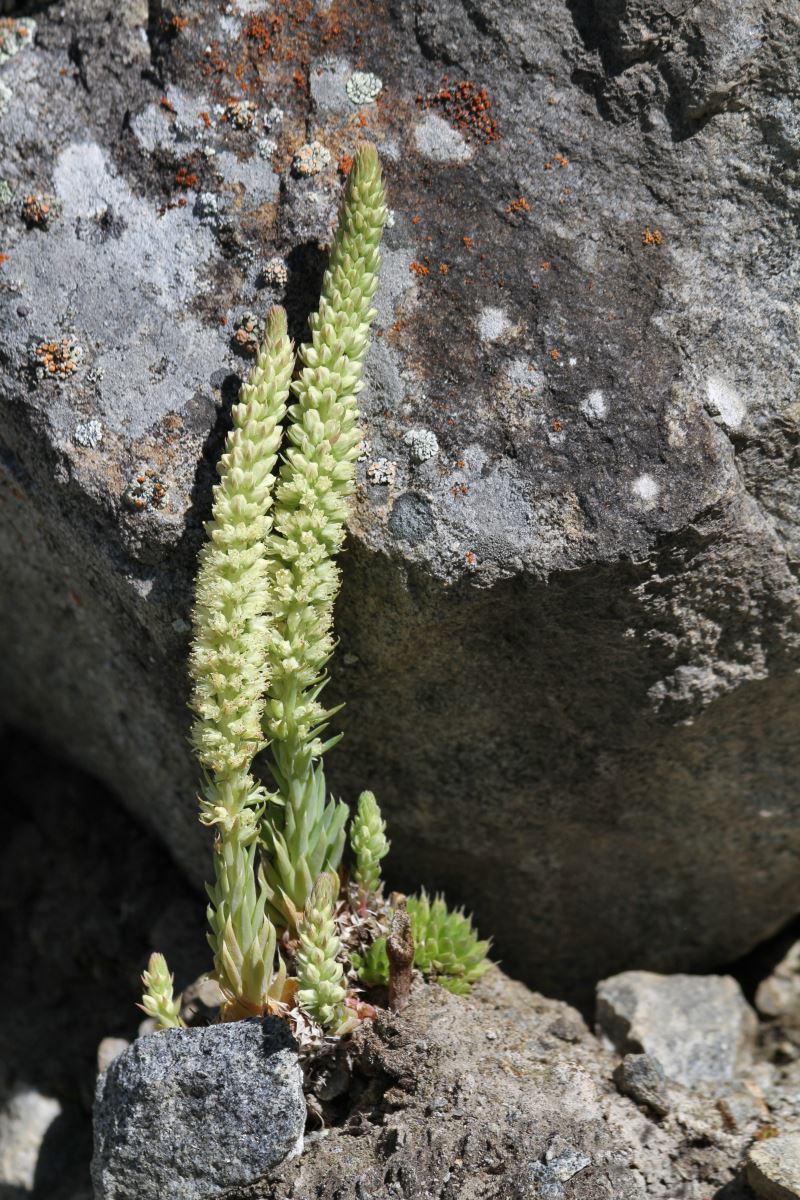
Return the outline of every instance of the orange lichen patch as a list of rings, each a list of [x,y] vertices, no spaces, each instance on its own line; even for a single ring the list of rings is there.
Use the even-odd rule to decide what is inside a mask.
[[[53,214],[52,201],[50,197],[43,195],[30,194],[24,197],[22,204],[22,215],[23,219],[29,227],[37,227],[46,228]]]
[[[360,128],[365,128],[368,124],[368,119],[365,113],[360,111],[356,115],[356,122]]]
[[[441,262],[439,266],[439,271],[443,276],[447,276],[449,272],[449,267],[447,263]]]
[[[417,276],[422,277],[428,276],[430,273],[430,267],[422,263],[415,261],[410,264],[409,270]]]
[[[469,491],[468,485],[461,483],[457,483],[449,489],[454,498],[463,497],[467,495]]]
[[[188,188],[194,187],[198,181],[198,175],[186,166],[181,166],[176,173],[174,181],[177,186]]]
[[[560,433],[563,429],[563,425],[561,421],[556,419],[551,422],[551,430],[556,433]]]
[[[0,266],[9,260],[9,255],[5,254],[0,254]]]
[[[210,128],[212,124],[209,112],[207,111],[201,111],[199,115],[201,120],[206,128]]]
[[[176,111],[174,107],[170,101],[167,96],[163,96],[160,101],[160,106],[168,112],[175,113]]]
[[[476,562],[476,557],[473,551],[467,551],[465,554],[465,560],[469,566],[473,566]]]
[[[465,248],[470,252],[474,247],[474,239],[467,235],[462,236],[462,242]]]
[[[77,370],[82,354],[81,350],[73,338],[64,337],[59,340],[51,341],[44,341],[35,347],[34,354],[37,370],[47,376],[58,378],[67,378]]]
[[[465,460],[461,459],[455,461],[454,466],[457,469],[461,470],[465,469]]]
[[[558,361],[561,357],[560,353],[557,348],[552,348],[549,353],[550,358],[554,361]]]
[[[551,263],[548,261],[543,261],[540,265],[540,269],[544,271],[549,271],[551,268]]]
[[[510,203],[505,210],[507,214],[523,212],[528,213],[530,210],[530,205],[524,197],[520,197],[510,202]]]
[[[648,226],[642,231],[642,243],[646,246],[660,246],[663,242],[663,235],[661,231],[657,229],[652,229]]]
[[[489,115],[492,105],[485,86],[478,86],[467,80],[462,80],[450,85],[447,76],[443,76],[443,86],[436,92],[426,97],[421,94],[417,95],[417,104],[424,109],[435,107],[440,109],[451,124],[467,138],[488,143],[499,139],[500,135],[496,120]]]
[[[345,176],[349,175],[353,165],[353,157],[350,155],[344,155],[337,161],[337,169],[339,173]]]
[[[420,223],[422,219],[421,215],[415,215],[412,219],[412,225],[416,225]]]
[[[557,163],[559,167],[566,168],[569,164],[569,159],[561,153],[557,153],[553,156],[553,160]]]
[[[176,14],[172,16],[169,22],[169,27],[177,33],[184,31],[190,23],[189,19]]]

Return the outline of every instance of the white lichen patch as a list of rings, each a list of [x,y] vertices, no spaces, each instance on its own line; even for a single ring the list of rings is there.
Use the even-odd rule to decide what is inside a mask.
[[[461,163],[470,159],[473,153],[462,134],[436,113],[428,113],[416,127],[414,133],[416,147],[420,154],[432,161],[442,163]]]
[[[346,92],[351,102],[358,107],[365,104],[373,103],[383,88],[383,83],[379,76],[371,72],[355,71],[350,76],[346,84]]]
[[[422,428],[414,428],[407,431],[404,437],[404,443],[409,447],[411,460],[420,464],[437,456],[439,452],[439,445],[437,437],[433,431]]]
[[[580,402],[580,410],[584,416],[591,420],[604,420],[608,412],[608,404],[604,393],[599,389],[594,389]]]
[[[746,415],[747,409],[745,401],[725,379],[717,375],[710,375],[706,384],[707,401],[706,406],[711,415],[718,418],[725,427],[732,430],[739,429]]]
[[[368,479],[372,484],[380,486],[390,486],[394,481],[397,467],[396,463],[384,457],[381,457],[374,461],[367,467],[366,474]]]
[[[293,173],[301,177],[309,177],[318,174],[331,163],[331,152],[320,142],[315,140],[302,146],[295,155],[292,164]]]
[[[284,288],[288,281],[288,269],[284,259],[279,256],[274,256],[266,262],[261,271],[261,280],[265,286],[279,288]]]
[[[631,492],[646,510],[652,509],[657,502],[661,489],[653,476],[647,473],[643,473],[634,480],[631,485]]]
[[[103,436],[103,427],[99,420],[93,418],[87,421],[78,423],[75,427],[73,435],[73,442],[79,446],[92,449],[98,446],[102,440]]]
[[[504,336],[512,327],[512,323],[503,310],[495,307],[487,306],[482,309],[478,316],[478,330],[481,341],[492,343]]]

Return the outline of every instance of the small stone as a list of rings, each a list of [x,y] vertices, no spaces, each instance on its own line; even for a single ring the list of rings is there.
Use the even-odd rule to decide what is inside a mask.
[[[748,1152],[746,1170],[746,1176],[749,1186],[760,1200],[800,1200],[800,1133],[789,1133],[755,1143]]]
[[[578,1149],[559,1135],[555,1135],[545,1153],[545,1162],[556,1179],[561,1183],[565,1183],[591,1163],[591,1156],[584,1151]]]
[[[365,104],[373,103],[383,88],[383,82],[378,76],[370,72],[356,71],[348,79],[346,85],[346,91],[349,98],[354,105],[358,107]]]
[[[308,177],[318,174],[331,163],[331,153],[320,141],[313,141],[302,146],[295,155],[292,164],[292,169],[297,176]]]
[[[132,1044],[126,1039],[118,1037],[106,1037],[100,1041],[97,1052],[97,1070],[99,1075],[108,1069],[112,1062]]]
[[[63,1111],[59,1102],[24,1084],[17,1084],[0,1110],[0,1195],[24,1196],[33,1193],[40,1151],[49,1130]]]
[[[437,456],[439,452],[439,446],[437,437],[432,431],[422,428],[408,430],[403,440],[410,450],[410,456],[414,462],[421,463]]]
[[[649,1108],[659,1116],[665,1116],[670,1107],[664,1070],[656,1058],[647,1054],[627,1054],[613,1073],[613,1079],[620,1093]]]
[[[87,421],[78,423],[75,428],[73,435],[73,440],[76,445],[87,448],[94,448],[102,442],[103,432],[103,427],[99,420],[93,418]]]
[[[234,100],[225,108],[225,114],[230,124],[238,130],[245,130],[251,128],[254,124],[257,108],[250,100]]]
[[[284,260],[279,256],[273,256],[263,267],[261,273],[261,280],[265,286],[269,286],[284,289],[288,281],[288,269]]]
[[[153,468],[145,468],[130,480],[123,494],[123,501],[129,508],[137,512],[143,511],[149,508],[158,508],[163,506],[168,494],[165,484]]]
[[[596,1017],[598,1034],[621,1054],[649,1054],[659,1061],[667,1078],[690,1087],[705,1083],[723,1083],[729,1081],[750,1061],[757,1024],[755,1014],[745,1001],[738,983],[730,976],[661,975],[645,971],[630,971],[606,979],[598,985]]]
[[[306,1113],[301,1072],[293,1039],[286,1023],[276,1018],[233,1022],[201,1028],[162,1031],[134,1042],[98,1080],[94,1112],[95,1142],[92,1175],[97,1200],[207,1200],[251,1184],[301,1148]]]
[[[764,1015],[770,1017],[784,1016],[800,1011],[800,941],[794,943],[769,977],[762,981],[757,990],[755,998],[756,1008]]]

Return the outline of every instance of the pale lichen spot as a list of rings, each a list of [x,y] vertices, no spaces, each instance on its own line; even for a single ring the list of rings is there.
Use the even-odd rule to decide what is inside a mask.
[[[607,416],[608,408],[607,401],[601,389],[594,389],[581,401],[580,410],[584,416],[590,419],[597,420],[603,420]]]
[[[503,310],[495,307],[487,306],[482,309],[478,317],[478,329],[481,340],[485,342],[495,342],[511,329],[512,324]]]
[[[428,113],[416,127],[414,135],[417,149],[423,156],[434,162],[464,162],[472,157],[472,151],[462,134],[441,117],[434,113]]]
[[[645,509],[651,509],[656,504],[660,491],[660,486],[650,474],[643,473],[634,480],[631,486],[631,489],[635,497],[640,501]]]
[[[712,416],[717,417],[724,426],[729,429],[739,429],[746,415],[746,402],[725,379],[717,375],[710,375],[706,383],[707,399],[707,409]]]

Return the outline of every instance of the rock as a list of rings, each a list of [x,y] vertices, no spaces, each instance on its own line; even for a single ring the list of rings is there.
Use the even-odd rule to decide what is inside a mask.
[[[787,953],[771,974],[759,984],[755,997],[756,1008],[764,1015],[770,1017],[786,1016],[800,1012],[800,940],[791,946]]]
[[[748,1152],[746,1172],[747,1182],[760,1200],[798,1200],[800,1196],[800,1133],[789,1133],[755,1143]]]
[[[630,1053],[625,1056],[614,1072],[613,1077],[619,1091],[651,1109],[656,1115],[663,1116],[669,1111],[670,1107],[664,1071],[659,1061],[650,1055]]]
[[[62,1112],[62,1106],[55,1098],[44,1095],[34,1088],[18,1083],[0,1108],[0,1195],[6,1195],[6,1190],[19,1189],[13,1193],[13,1198],[33,1193],[40,1153],[47,1134]]]
[[[362,135],[381,148],[393,211],[362,407],[371,457],[360,465],[328,700],[349,702],[336,723],[347,736],[328,760],[331,789],[353,801],[367,783],[378,792],[392,834],[391,884],[440,888],[470,906],[509,967],[542,988],[588,999],[596,979],[636,964],[660,970],[705,970],[738,957],[797,911],[798,496],[792,473],[798,422],[792,257],[797,199],[797,28],[790,0],[688,5],[472,2],[376,6],[306,6],[266,38],[252,3],[234,13],[186,0],[176,25],[158,3],[129,5],[110,23],[96,0],[37,5],[35,35],[0,67],[9,95],[0,130],[4,212],[0,448],[0,716],[39,734],[105,782],[160,839],[199,889],[209,869],[208,839],[194,816],[198,773],[187,747],[187,628],[196,558],[228,411],[247,365],[230,336],[240,315],[284,298],[298,335],[317,289],[346,160]],[[331,150],[331,162],[309,179],[291,174],[293,155],[311,137]],[[361,124],[345,85],[357,69],[383,83]],[[256,115],[245,129],[220,118],[243,78]],[[436,437],[439,455],[418,463],[403,435],[420,428]],[[25,223],[26,196],[53,196],[46,226]],[[260,271],[274,256],[286,263],[287,281],[263,290]],[[374,485],[365,473],[374,462],[393,465]]]
[[[94,1113],[95,1147],[92,1171],[96,1200],[205,1200],[254,1181],[301,1148],[306,1114],[301,1073],[289,1027],[275,1017],[193,1029],[163,1031],[140,1039],[115,1061],[98,1081]]]
[[[104,1073],[115,1059],[119,1057],[130,1045],[129,1039],[114,1037],[106,1037],[99,1043],[97,1054],[97,1068],[98,1074]]]
[[[703,1084],[720,1084],[730,1081],[751,1061],[757,1024],[755,1015],[746,1002],[736,981],[731,976],[665,976],[643,971],[629,971],[605,980],[598,984],[596,1018],[598,1032],[620,1053],[652,1056],[658,1060],[667,1079],[692,1087]]]

